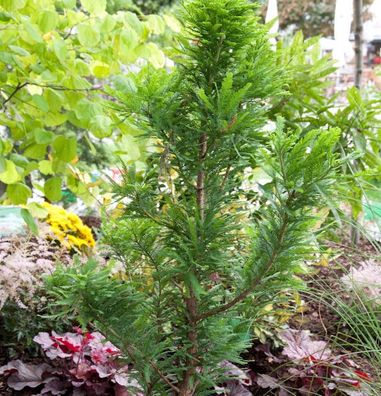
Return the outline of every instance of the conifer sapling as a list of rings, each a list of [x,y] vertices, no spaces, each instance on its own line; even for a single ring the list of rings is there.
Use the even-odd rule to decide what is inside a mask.
[[[147,67],[133,77],[138,92],[124,92],[125,112],[144,132],[144,136],[156,144],[157,150],[148,158],[147,171],[139,172],[132,167],[125,169],[123,184],[115,186],[116,195],[127,202],[123,217],[105,225],[105,237],[114,255],[125,264],[123,276],[111,277],[109,271],[92,262],[74,269],[57,271],[50,281],[53,292],[67,311],[75,310],[84,324],[91,322],[127,356],[146,395],[173,395],[185,396],[213,394],[213,387],[225,379],[221,361],[242,362],[240,354],[250,343],[250,322],[241,315],[242,304],[250,298],[255,305],[257,297],[271,299],[277,289],[288,287],[295,279],[294,274],[307,254],[312,252],[311,229],[314,221],[310,210],[321,203],[321,191],[328,192],[332,184],[335,159],[331,151],[338,138],[338,131],[312,131],[301,137],[296,131],[284,131],[282,120],[272,135],[262,131],[270,96],[281,95],[287,78],[277,66],[276,56],[269,46],[265,28],[257,22],[255,6],[247,0],[189,0],[183,7],[184,32],[180,39],[181,49],[176,60],[176,68],[169,73]],[[252,216],[248,209],[252,195],[241,188],[243,170],[260,165],[273,180],[264,190],[261,208]]]

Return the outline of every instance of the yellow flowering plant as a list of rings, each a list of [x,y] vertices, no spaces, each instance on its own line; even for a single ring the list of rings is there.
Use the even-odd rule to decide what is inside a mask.
[[[87,248],[93,248],[95,245],[95,241],[90,228],[83,224],[82,220],[75,214],[67,211],[64,208],[45,202],[41,205],[47,210],[48,214],[45,221],[49,224],[51,230],[58,241],[64,246],[69,249],[83,250]]]

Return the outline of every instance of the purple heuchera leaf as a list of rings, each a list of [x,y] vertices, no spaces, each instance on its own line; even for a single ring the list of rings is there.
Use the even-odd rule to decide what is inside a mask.
[[[35,336],[33,340],[41,346],[45,352],[46,356],[51,359],[71,357],[79,359],[78,358],[77,354],[79,354],[82,348],[83,338],[82,334],[68,332],[61,335],[56,333],[53,330],[51,336],[47,333],[42,332]]]
[[[40,395],[54,395],[54,396],[58,395],[62,395],[66,393],[70,387],[71,387],[69,382],[60,380],[61,379],[56,378],[52,378],[51,380],[44,385],[44,387],[41,392]]]
[[[16,360],[10,362],[5,366],[0,367],[0,374],[4,374],[11,373],[8,379],[8,386],[15,390],[21,390],[27,387],[35,388],[42,384],[46,381],[45,374],[49,375],[50,366],[46,364],[40,364],[36,365],[23,363],[21,360]]]
[[[119,386],[121,385],[116,384],[115,391],[115,396],[132,396],[127,390],[124,386]],[[141,393],[137,393],[136,396],[145,396]]]
[[[257,379],[256,380],[257,384],[262,388],[266,389],[267,388],[274,389],[279,388],[279,385],[276,379],[266,374],[259,374]]]
[[[292,360],[296,360],[296,361],[304,359],[315,360],[325,360],[330,358],[331,354],[331,350],[327,348],[327,343],[324,341],[313,341],[310,336],[310,332],[305,330],[300,330],[289,329],[284,331],[280,335],[281,339],[286,343],[286,345],[282,353]]]
[[[134,381],[130,379],[126,371],[120,370],[114,374],[114,376],[113,380],[118,384],[124,386],[134,386],[139,385]]]
[[[120,396],[129,396],[128,389],[134,389],[134,395],[144,396],[142,390],[137,381],[129,377],[128,365],[121,365],[117,359],[121,354],[119,349],[105,339],[103,335],[97,332],[89,333],[76,329],[76,333],[69,332],[62,334],[41,332],[34,339],[42,348],[46,354],[52,361],[52,365],[27,365],[19,361],[14,361],[0,368],[0,374],[6,374],[9,386],[16,390],[26,387],[34,388],[41,386],[40,395],[59,395],[69,393],[75,395],[107,395],[114,394]]]
[[[244,385],[249,386],[252,384],[251,378],[246,374],[246,372],[241,369],[237,366],[230,362],[225,360],[226,361],[222,361],[219,365],[220,368],[224,369],[224,372],[225,376],[230,377],[233,379],[235,379],[239,382]]]
[[[253,394],[245,387],[240,383],[237,381],[230,381],[227,386],[225,394],[229,396],[253,396]]]
[[[226,386],[216,388],[216,393],[228,396],[252,396],[252,393],[244,386],[248,386],[252,384],[251,378],[247,374],[247,373],[237,366],[230,362],[225,360],[220,363],[219,367],[224,370],[224,375],[232,379],[225,381]]]

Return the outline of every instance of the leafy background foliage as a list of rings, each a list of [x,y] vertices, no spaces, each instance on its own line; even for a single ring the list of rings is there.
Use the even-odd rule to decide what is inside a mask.
[[[325,0],[317,2],[312,0],[278,0],[278,4],[280,28],[290,32],[302,31],[305,36],[309,38],[315,36],[332,37],[334,28],[335,1],[329,0]],[[363,0],[364,12],[373,1],[372,0]],[[264,15],[265,8],[264,6],[263,15]],[[366,11],[363,15],[366,16]],[[264,0],[262,3],[266,3]]]
[[[164,32],[166,25],[165,19],[155,16],[139,19],[135,13],[123,11],[113,15],[106,13],[106,0],[95,1],[84,0],[77,4],[73,1],[33,0],[7,1],[0,5],[1,42],[0,77],[1,106],[0,120],[5,129],[1,132],[0,151],[0,182],[5,183],[9,201],[17,204],[24,203],[32,194],[32,185],[39,190],[51,201],[59,201],[64,183],[75,193],[90,201],[89,186],[80,175],[81,163],[78,157],[78,137],[82,136],[87,145],[86,150],[96,151],[92,141],[112,136],[115,141],[123,140],[125,153],[134,152],[135,161],[142,155],[139,148],[143,142],[137,142],[134,137],[140,133],[114,111],[112,97],[106,93],[108,84],[123,90],[133,89],[125,76],[126,66],[143,58],[159,69],[165,62],[165,56],[155,43],[148,40],[154,35]],[[31,175],[37,172],[41,179],[37,181]],[[98,191],[93,185],[93,194]]]

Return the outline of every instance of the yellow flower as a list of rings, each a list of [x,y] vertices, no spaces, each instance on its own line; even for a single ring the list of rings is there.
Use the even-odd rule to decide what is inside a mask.
[[[60,243],[70,249],[81,249],[84,247],[93,247],[96,245],[90,228],[83,224],[83,223],[79,217],[73,213],[69,212],[62,208],[45,202],[42,206],[49,212],[46,220],[55,236]]]

